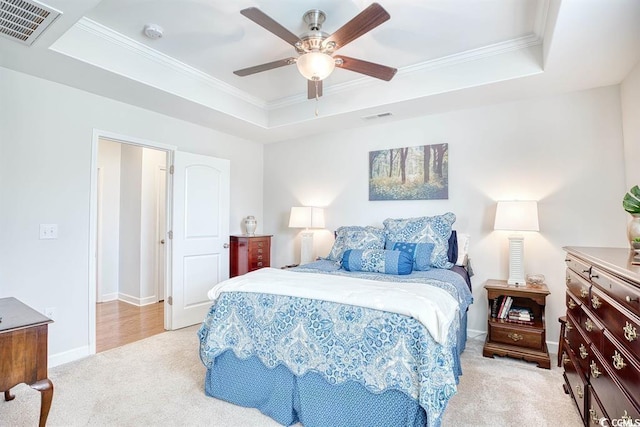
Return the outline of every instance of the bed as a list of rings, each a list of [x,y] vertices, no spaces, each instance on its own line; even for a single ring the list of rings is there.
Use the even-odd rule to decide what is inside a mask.
[[[299,422],[305,426],[439,426],[448,401],[455,393],[461,369],[459,357],[466,343],[466,312],[472,301],[468,271],[450,262],[451,225],[441,233],[440,252],[444,249],[446,260],[438,262],[434,243],[428,255],[429,261],[444,266],[417,270],[417,245],[412,245],[413,255],[409,259],[399,250],[388,249],[395,240],[425,240],[424,236],[393,235],[393,227],[385,222],[385,229],[371,231],[369,227],[338,228],[336,241],[328,258],[291,269],[263,269],[217,284],[208,295],[214,302],[198,333],[200,342],[200,357],[206,368],[205,394],[242,406],[257,408],[282,425],[292,425]],[[411,260],[410,273],[395,274],[400,261]],[[364,257],[373,251],[376,256],[367,264]],[[341,240],[341,231],[353,237]]]

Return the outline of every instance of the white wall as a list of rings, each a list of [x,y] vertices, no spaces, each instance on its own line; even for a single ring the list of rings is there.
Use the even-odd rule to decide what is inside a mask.
[[[143,148],[139,146],[123,144],[121,148],[120,213],[119,246],[119,299],[135,304],[140,298],[140,285],[142,265],[141,252],[141,242],[142,188],[142,162]]]
[[[263,195],[260,183],[263,176],[263,145],[179,120],[0,67],[0,154],[0,293],[0,297],[14,296],[40,311],[47,307],[56,307],[57,317],[49,330],[49,353],[58,360],[68,360],[84,355],[88,351],[89,231],[91,145],[94,128],[164,144],[177,146],[179,150],[231,160],[231,233],[241,232],[242,218],[250,213],[262,218]],[[55,240],[38,240],[38,228],[41,223],[59,224],[59,238]],[[263,232],[261,223],[258,232]]]
[[[621,84],[621,93],[622,115],[625,155],[626,175],[626,187],[628,189],[635,185],[640,185],[640,63],[639,61],[626,77]]]
[[[101,188],[101,193],[99,229],[100,238],[98,240],[100,244],[98,251],[99,262],[98,275],[100,279],[99,292],[97,299],[98,303],[117,299],[119,284],[119,234],[120,212],[120,178],[121,144],[106,140],[100,140],[99,145],[98,166],[101,172],[100,184]]]
[[[326,230],[315,234],[319,253],[327,255],[332,243],[331,231],[342,225],[380,225],[386,217],[410,217],[453,212],[458,216],[453,228],[472,235],[470,254],[475,272],[473,279],[475,302],[469,313],[469,329],[486,332],[486,293],[482,286],[489,277],[506,279],[508,275],[507,233],[492,231],[496,199],[531,199],[539,201],[540,233],[528,233],[525,240],[525,271],[545,274],[551,291],[547,312],[548,340],[557,342],[559,331],[557,319],[565,311],[563,246],[626,246],[626,216],[620,205],[625,183],[619,88],[615,86],[551,97],[490,106],[388,123],[266,145],[265,150],[265,229],[274,234],[273,266],[288,264],[298,259],[297,231],[286,228],[290,206],[303,205],[326,206]],[[368,152],[381,149],[429,144],[449,143],[449,199],[428,201],[368,201]]]

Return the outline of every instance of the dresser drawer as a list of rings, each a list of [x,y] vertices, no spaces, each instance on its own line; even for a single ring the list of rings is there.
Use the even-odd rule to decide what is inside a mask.
[[[600,427],[603,425],[600,421],[604,418],[608,418],[608,417],[597,397],[589,385],[588,404],[587,425],[591,427]]]
[[[583,336],[582,331],[577,322],[570,313],[568,314],[566,328],[567,341],[574,354],[576,363],[576,369],[581,373],[583,377],[587,378],[588,374],[589,362],[591,355],[591,348],[590,343],[585,336]]]
[[[529,328],[502,323],[491,323],[490,326],[491,341],[506,344],[516,345],[519,347],[524,347],[534,349],[540,351],[544,351],[543,335],[544,331],[540,329]]]
[[[640,317],[640,290],[631,286],[616,278],[594,267],[592,274],[592,282],[633,314]]]
[[[596,347],[600,352],[602,348],[602,335],[604,328],[602,324],[594,314],[584,305],[582,307],[582,315],[580,321],[580,326],[585,335],[590,343]]]
[[[607,330],[617,337],[622,344],[628,348],[631,353],[636,354],[640,354],[640,319],[633,315],[597,288],[594,287],[592,295],[598,298],[599,308],[593,311],[607,326]]]
[[[570,291],[567,288],[566,295],[566,301],[567,313],[573,314],[574,318],[579,321],[580,320],[581,310],[580,306],[582,305],[581,300],[577,297]]]
[[[584,304],[589,304],[590,295],[590,291],[591,285],[589,281],[579,275],[575,272],[567,268],[566,273],[566,283],[567,287],[571,292],[575,296]]]
[[[623,385],[634,400],[636,405],[640,405],[640,364],[637,359],[633,356],[606,330],[604,335],[602,356],[610,370],[614,375],[619,383]]]
[[[591,265],[577,258],[570,254],[568,254],[565,260],[567,267],[584,278],[589,281],[591,272]]]
[[[607,364],[598,352],[594,351],[594,357],[590,363],[590,382],[594,392],[598,399],[606,410],[608,416],[610,420],[631,419],[631,426],[636,419],[640,420],[640,410],[635,406],[622,389],[615,379],[615,374],[611,373]]]
[[[572,351],[570,349],[564,353],[562,358],[564,370],[564,376],[566,387],[572,396],[578,408],[582,418],[584,419],[586,395],[588,390],[587,385],[583,377],[576,368],[575,358]]]

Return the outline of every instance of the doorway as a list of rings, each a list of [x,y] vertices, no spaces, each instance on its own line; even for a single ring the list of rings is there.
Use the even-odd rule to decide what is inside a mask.
[[[166,323],[164,303],[166,291],[166,247],[167,196],[166,173],[169,156],[168,151],[125,141],[101,137],[97,140],[97,218],[95,291],[96,299],[95,347],[97,352],[120,346],[164,331]]]

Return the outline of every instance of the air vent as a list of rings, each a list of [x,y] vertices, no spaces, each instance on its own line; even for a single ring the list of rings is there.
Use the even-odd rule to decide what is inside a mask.
[[[362,117],[363,120],[370,120],[375,119],[392,116],[392,113],[390,112],[383,112],[385,113],[380,113]]]
[[[0,35],[10,39],[30,46],[37,38],[61,13],[53,8],[44,5],[35,1],[13,0],[0,0]]]

